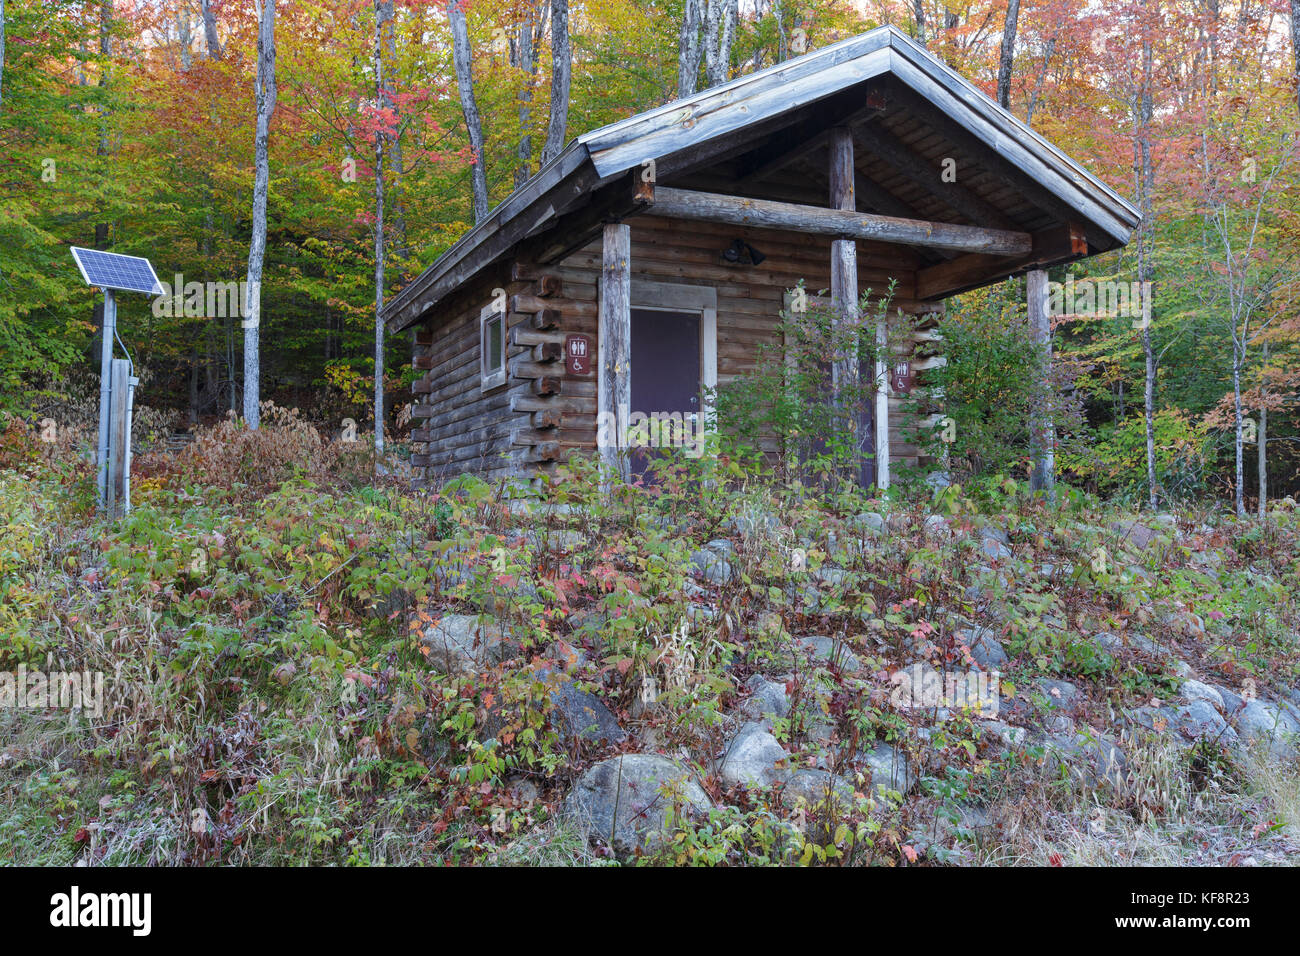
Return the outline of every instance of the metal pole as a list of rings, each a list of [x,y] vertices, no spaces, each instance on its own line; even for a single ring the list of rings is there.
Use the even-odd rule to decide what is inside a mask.
[[[104,289],[104,296],[102,330],[101,364],[100,415],[98,442],[97,477],[98,503],[102,512],[107,509],[108,499],[111,369],[116,313],[114,293],[111,289]]]

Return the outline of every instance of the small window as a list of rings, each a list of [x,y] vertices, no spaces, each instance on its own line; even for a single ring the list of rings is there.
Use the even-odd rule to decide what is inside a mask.
[[[489,305],[482,310],[480,320],[481,388],[485,391],[505,385],[507,376],[505,343],[506,337],[506,315]]]

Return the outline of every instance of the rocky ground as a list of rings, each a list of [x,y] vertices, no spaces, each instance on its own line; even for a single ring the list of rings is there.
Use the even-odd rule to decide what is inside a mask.
[[[0,518],[5,668],[77,665],[111,674],[108,707],[100,718],[21,708],[0,712],[6,742],[0,754],[0,856],[15,862],[810,863],[899,865],[1254,864],[1293,862],[1300,831],[1300,556],[1300,514],[1286,501],[1262,524],[1193,511],[1133,517],[1070,498],[1053,510],[1013,488],[990,500],[947,488],[911,502],[744,487],[713,493],[687,481],[603,497],[597,484],[577,474],[529,501],[465,480],[427,496],[374,487],[328,490],[296,480],[256,491],[156,480],[129,521],[107,528],[69,505],[61,488],[9,473]]]

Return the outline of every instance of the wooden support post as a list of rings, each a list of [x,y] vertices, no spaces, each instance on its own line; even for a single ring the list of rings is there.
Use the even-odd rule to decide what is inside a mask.
[[[1048,281],[1046,270],[1034,269],[1026,273],[1029,337],[1041,349],[1039,384],[1041,397],[1035,408],[1031,431],[1034,459],[1030,482],[1031,490],[1045,492],[1051,501],[1055,501],[1054,480],[1054,439],[1053,404],[1051,400],[1051,378],[1052,356]]]
[[[870,422],[862,420],[854,406],[860,404],[861,396],[858,340],[860,321],[856,244],[853,239],[838,238],[832,241],[831,281],[835,350],[832,372],[833,400],[860,456],[858,470],[860,479],[868,483],[875,477],[868,460],[873,449],[862,444],[870,435]],[[854,212],[856,205],[852,133],[847,127],[836,127],[829,131],[829,156],[830,208]]]
[[[603,232],[602,265],[598,322],[597,440],[600,457],[626,481],[630,479],[630,463],[625,455],[618,454],[625,439],[623,432],[630,406],[631,277],[630,272],[630,228],[622,223],[606,223]]]

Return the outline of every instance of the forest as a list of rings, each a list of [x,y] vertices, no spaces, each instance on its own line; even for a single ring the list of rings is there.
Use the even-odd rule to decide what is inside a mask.
[[[0,405],[9,412],[74,428],[84,421],[101,303],[69,260],[73,244],[150,257],[169,294],[125,301],[118,332],[143,376],[138,399],[141,440],[155,442],[243,407],[246,394],[297,409],[328,428],[374,420],[375,310],[575,135],[886,22],[897,25],[1131,200],[1146,217],[1138,235],[1123,251],[1053,273],[1053,281],[1084,291],[1053,308],[1058,464],[1063,479],[1103,495],[1139,501],[1215,498],[1253,509],[1297,491],[1296,344],[1296,73],[1291,11],[1283,3],[1053,2],[965,4],[909,3],[582,3],[296,3],[275,5],[273,89],[267,113],[264,254],[249,256],[255,231],[259,5],[6,0],[0,134],[3,150],[3,283],[0,287]],[[1023,469],[1030,435],[1022,425],[1028,370],[1015,357],[1025,314],[1023,287],[971,294],[949,303],[950,381],[959,459],[972,477]],[[245,390],[247,337],[235,311],[185,296],[187,283],[248,283],[257,257],[260,382]],[[383,425],[400,440],[411,375],[408,339],[388,336],[382,347]],[[1082,301],[1106,283],[1146,290],[1144,322]]]
[[[1234,867],[1295,864],[1300,841],[1300,0],[220,0],[0,0],[0,864],[53,867],[508,866]],[[622,481],[626,449],[560,457],[557,367],[569,340],[554,314],[632,340],[630,226],[593,217],[607,244],[563,277],[501,253],[518,308],[457,301],[439,367],[432,323],[395,333],[384,312],[440,258],[593,130],[774,68],[779,79],[876,29],[877,51],[922,63],[1012,130],[1031,158],[1055,148],[1138,225],[1099,252],[1065,220],[1066,254],[918,309],[934,324],[910,328],[941,409],[899,468],[889,477],[891,369],[866,377],[867,321],[893,288],[843,295],[850,240],[835,226],[819,235],[836,260],[787,231],[748,245],[715,219],[689,233],[670,215],[640,234],[720,289],[691,288],[701,343],[709,314],[734,371],[689,447],[647,452],[637,480]],[[414,474],[439,434],[489,443],[457,409],[438,408],[440,367],[477,400],[526,418],[535,473]],[[831,206],[752,201],[840,222],[938,230],[981,263],[974,239],[1039,240],[986,222],[916,222],[856,208],[854,142],[866,124],[829,129]],[[97,252],[148,258],[162,291],[115,293],[116,327],[82,261]],[[128,378],[102,392],[98,364],[111,353],[131,358],[135,414],[111,447],[99,414]],[[884,469],[868,480],[845,396],[851,379],[883,420]],[[734,358],[803,298],[820,303],[775,351]],[[627,376],[564,385],[604,416]],[[829,270],[838,298],[775,269],[777,261]],[[303,883],[288,881],[239,905],[264,909]],[[660,200],[735,200],[669,185]],[[130,507],[104,495],[111,460]],[[1081,906],[1080,927],[1110,916],[1108,905]],[[1035,909],[1056,921],[1063,889]],[[994,880],[972,890],[1003,906]]]

